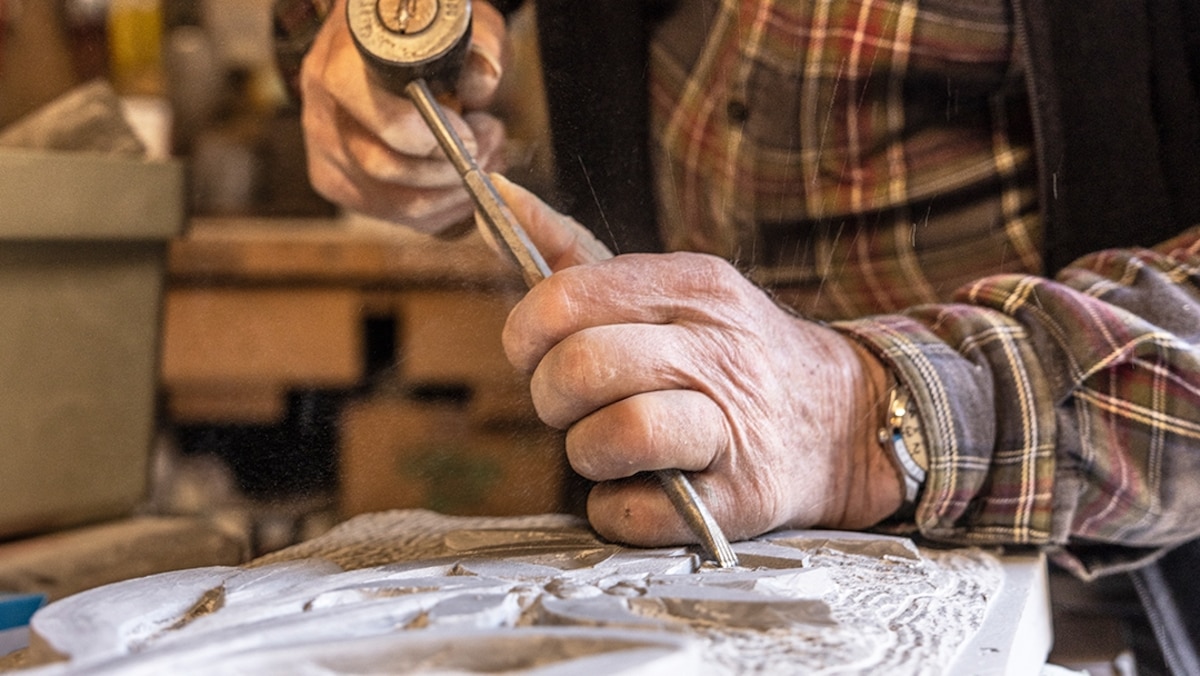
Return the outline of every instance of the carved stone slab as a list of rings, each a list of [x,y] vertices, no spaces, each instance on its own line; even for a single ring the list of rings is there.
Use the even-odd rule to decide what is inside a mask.
[[[38,674],[339,674],[343,673],[694,674],[838,674],[1037,673],[1049,649],[1048,621],[1040,624],[1045,598],[1038,593],[1037,561],[1012,567],[1007,560],[979,549],[927,550],[903,538],[825,531],[789,531],[734,545],[743,565],[729,571],[704,565],[690,549],[631,549],[598,541],[585,524],[568,517],[454,518],[421,511],[398,511],[361,516],[318,538],[240,567],[210,567],[146,577],[85,592],[46,606],[31,622],[35,643],[28,656]]]

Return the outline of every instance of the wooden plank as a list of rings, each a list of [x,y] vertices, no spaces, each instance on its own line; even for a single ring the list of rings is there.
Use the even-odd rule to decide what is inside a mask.
[[[162,368],[163,383],[169,387],[192,384],[258,385],[276,383],[308,387],[348,386],[356,383],[361,376],[363,362],[358,293],[351,289],[324,288],[270,289],[212,288],[168,290],[165,305]]]
[[[369,222],[315,219],[199,219],[192,222],[186,236],[171,243],[168,268],[174,285],[259,282],[271,284],[320,281],[359,285],[384,284],[388,285],[409,284],[451,286],[472,285],[521,287],[522,281],[517,271],[473,233],[454,241],[423,235],[394,226]]]
[[[223,424],[255,424],[270,425],[280,423],[287,411],[287,391],[281,384],[243,386],[222,384],[180,384],[167,387],[167,408],[172,422],[190,424],[206,423]]]

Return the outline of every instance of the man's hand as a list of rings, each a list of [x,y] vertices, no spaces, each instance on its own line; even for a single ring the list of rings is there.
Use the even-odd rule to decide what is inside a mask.
[[[502,335],[506,352],[515,367],[532,373],[532,396],[540,418],[554,427],[566,429],[569,461],[579,474],[599,482],[588,498],[588,518],[600,534],[611,539],[650,546],[689,542],[693,537],[657,483],[635,474],[675,467],[689,472],[699,493],[731,539],[746,538],[780,527],[866,528],[891,515],[902,501],[899,477],[876,439],[887,381],[881,363],[840,333],[789,315],[724,260],[702,254],[631,254],[605,260],[581,226],[500,177],[496,185],[555,272],[514,307]]]
[[[412,103],[379,88],[368,79],[366,67],[352,40],[346,21],[346,0],[337,0],[304,61],[299,82],[303,104],[302,119],[307,148],[309,176],[314,188],[327,198],[357,212],[403,224],[425,233],[437,233],[470,217],[473,206],[457,174]],[[456,93],[463,115],[447,109],[445,113],[481,167],[488,171],[502,169],[504,128],[499,120],[481,111],[490,104],[503,71],[507,35],[504,19],[489,2],[474,2],[470,51]]]

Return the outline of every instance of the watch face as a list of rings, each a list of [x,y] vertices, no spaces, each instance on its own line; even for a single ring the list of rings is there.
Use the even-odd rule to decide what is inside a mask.
[[[923,470],[928,470],[929,464],[929,454],[919,420],[914,410],[909,409],[901,425],[901,435],[905,442],[905,445],[916,464]]]
[[[900,438],[911,459],[922,472],[927,472],[929,464],[929,454],[922,429],[921,420],[919,415],[913,406],[911,394],[903,387],[893,388],[890,404],[892,430],[898,430]]]

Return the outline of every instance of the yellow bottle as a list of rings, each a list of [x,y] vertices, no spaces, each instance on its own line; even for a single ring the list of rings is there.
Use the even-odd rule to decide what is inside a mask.
[[[107,27],[110,65],[110,74],[114,87],[123,95],[162,95],[165,87],[162,52],[163,17],[161,0],[110,0]]]

